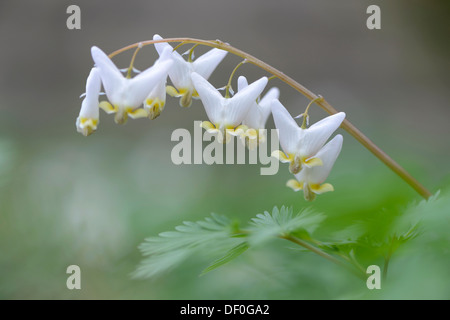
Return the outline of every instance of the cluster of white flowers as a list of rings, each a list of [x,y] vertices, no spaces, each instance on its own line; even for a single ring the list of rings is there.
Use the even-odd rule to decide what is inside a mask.
[[[207,132],[216,133],[218,142],[228,142],[231,136],[239,136],[248,142],[248,147],[252,148],[265,139],[264,130],[268,117],[272,113],[283,151],[276,151],[272,154],[282,162],[289,162],[289,169],[296,179],[289,180],[287,185],[296,191],[303,190],[306,200],[313,200],[315,195],[334,190],[331,184],[324,183],[341,149],[343,139],[341,135],[337,135],[330,141],[326,143],[335,130],[340,126],[345,117],[343,112],[332,115],[306,128],[305,123],[300,127],[285,108],[279,101],[279,89],[271,88],[262,99],[260,97],[268,82],[268,77],[263,77],[250,84],[244,76],[238,77],[238,89],[236,94],[228,95],[232,90],[228,89],[225,97],[207,80],[228,52],[214,48],[193,61],[193,49],[189,51],[188,61],[166,42],[160,42],[154,44],[159,57],[153,66],[131,77],[132,64],[128,69],[120,70],[103,51],[96,47],[92,47],[91,52],[95,64],[87,78],[86,91],[76,123],[77,131],[86,136],[96,131],[99,121],[99,107],[106,112],[115,114],[115,122],[121,124],[126,122],[128,118],[147,118],[154,119],[160,115],[166,103],[166,94],[180,98],[180,106],[189,107],[192,103],[192,99],[201,99],[209,121],[203,121],[201,125]],[[108,100],[98,102],[102,84]],[[174,86],[167,86],[167,76],[171,81]],[[153,40],[163,40],[159,35],[155,35]],[[127,71],[127,76],[122,75],[122,71]]]
[[[279,136],[280,144],[284,152],[276,151],[272,154],[279,158],[281,162],[285,162],[289,163],[289,169],[296,179],[289,180],[287,185],[295,191],[303,190],[305,199],[309,201],[314,200],[316,194],[320,194],[334,190],[331,184],[327,183],[323,183],[328,176],[341,150],[343,139],[342,135],[338,134],[332,140],[325,144],[332,134],[341,124],[345,117],[345,113],[341,112],[327,117],[307,128],[300,127],[281,103],[277,100],[272,100],[272,113],[276,127],[279,131]]]

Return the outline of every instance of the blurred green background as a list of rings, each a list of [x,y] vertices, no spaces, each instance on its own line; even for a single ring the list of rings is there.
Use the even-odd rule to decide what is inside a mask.
[[[181,267],[155,280],[131,280],[130,275],[142,258],[137,246],[147,237],[171,229],[185,220],[197,220],[216,212],[244,222],[273,206],[293,206],[296,212],[309,205],[329,216],[319,233],[323,238],[360,220],[372,220],[383,226],[383,212],[397,212],[409,203],[421,199],[415,192],[345,132],[343,150],[329,178],[337,191],[319,197],[313,204],[305,202],[302,195],[285,187],[285,182],[291,178],[284,165],[276,176],[259,176],[259,165],[173,165],[169,154],[175,143],[170,141],[171,132],[177,128],[193,129],[193,120],[207,120],[203,107],[198,100],[188,109],[180,109],[177,100],[170,98],[162,115],[154,121],[138,119],[120,127],[103,111],[98,132],[87,138],[77,133],[75,127],[87,76],[92,66],[89,47],[96,45],[108,53],[137,41],[151,39],[156,32],[165,37],[192,37],[225,41],[278,68],[314,92],[322,95],[351,121],[434,193],[449,185],[449,56],[449,1],[312,1],[235,1],[179,0],[157,1],[64,1],[1,0],[0,5],[0,230],[0,299],[328,299],[351,298],[450,298],[449,248],[433,253],[433,246],[413,245],[390,264],[393,272],[391,290],[382,290],[371,297],[361,281],[319,257],[289,249],[291,245],[278,239],[266,247],[253,249],[229,264],[201,277],[197,276],[210,261],[194,257]],[[269,85],[280,87],[282,102],[293,115],[303,112],[308,101],[288,86],[274,79]],[[224,86],[232,69],[241,60],[229,54],[210,79],[216,87]],[[65,268],[73,264],[80,266],[82,273],[82,290],[67,290]],[[366,9],[371,3],[381,6],[381,30],[368,30]],[[68,30],[66,9],[72,3],[81,7],[81,30]],[[156,57],[155,50],[150,46],[139,52],[136,67],[142,69],[151,65]],[[265,74],[254,66],[245,65],[238,71],[252,81]],[[132,51],[114,60],[121,67],[127,67]],[[315,107],[311,118],[314,123],[327,114]],[[430,255],[430,259],[420,259],[420,252]]]

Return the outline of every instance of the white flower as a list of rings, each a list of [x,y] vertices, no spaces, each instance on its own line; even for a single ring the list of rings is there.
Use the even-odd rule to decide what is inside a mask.
[[[101,86],[101,81],[98,69],[93,67],[87,79],[86,86],[86,93],[82,103],[79,115],[76,122],[77,131],[81,133],[85,136],[87,136],[96,131],[99,120],[99,97]]]
[[[265,141],[265,135],[263,132],[268,118],[271,112],[271,106],[272,100],[279,98],[279,88],[273,87],[258,101],[253,102],[246,116],[242,122],[242,124],[248,127],[247,134],[249,138],[249,148],[252,149],[257,145],[257,141]],[[243,76],[238,77],[238,92],[242,90],[248,86],[248,80]]]
[[[276,128],[279,130],[279,140],[284,153],[280,151],[275,151],[271,154],[278,158],[282,162],[290,163],[289,169],[291,173],[297,174],[304,167],[309,167],[320,166],[323,164],[321,158],[316,155],[335,130],[340,126],[345,117],[345,113],[341,112],[327,117],[305,129],[298,126],[298,125],[285,108],[278,100],[273,100],[271,108]]]
[[[134,119],[148,116],[148,112],[144,109],[140,108],[146,98],[155,86],[166,77],[169,69],[173,62],[169,60],[162,62],[142,72],[133,78],[125,78],[120,71],[104,52],[95,46],[91,48],[91,53],[96,66],[99,69],[102,82],[109,102],[103,101],[98,105],[108,113],[116,113],[115,118],[116,123],[125,123],[129,116]]]
[[[192,73],[191,77],[195,88],[201,99],[210,122],[205,120],[201,126],[212,133],[219,132],[219,141],[223,141],[224,134],[226,134],[226,142],[229,138],[229,134],[235,135],[244,133],[247,127],[239,126],[247,114],[251,106],[264,89],[268,81],[267,77],[263,77],[249,85],[245,88],[230,98],[223,97],[219,91],[215,88],[205,79],[197,73]]]
[[[147,110],[150,119],[154,119],[160,115],[165,106],[166,98],[166,87],[167,77],[163,77],[161,81],[155,86],[147,97],[144,102],[144,109]],[[172,48],[166,47],[163,51],[159,59],[155,62],[154,66],[157,66],[159,64],[172,59]]]
[[[309,201],[313,201],[317,194],[320,194],[334,190],[333,186],[328,183],[323,183],[327,178],[341,150],[343,141],[342,135],[336,135],[335,137],[319,150],[316,156],[322,160],[322,166],[307,167],[305,166],[299,173],[295,175],[296,179],[292,179],[287,182],[287,186],[291,188],[295,191],[303,190],[305,199]]]
[[[181,97],[180,102],[180,106],[185,107],[189,107],[192,102],[192,98],[198,98],[198,93],[196,92],[191,79],[191,73],[195,72],[202,76],[203,78],[208,79],[212,73],[227,54],[227,51],[215,48],[205,53],[194,61],[186,61],[178,52],[174,51],[171,45],[167,43],[154,43],[155,47],[160,57],[166,47],[172,49],[172,57],[174,61],[174,65],[169,72],[169,76],[175,88],[170,86],[167,87],[167,93],[172,96],[177,97]],[[153,40],[160,40],[164,39],[158,35],[154,35]]]

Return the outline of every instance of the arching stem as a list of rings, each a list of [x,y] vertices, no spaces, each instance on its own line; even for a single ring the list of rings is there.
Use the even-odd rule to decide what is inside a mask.
[[[120,53],[137,47],[163,42],[180,42],[184,44],[191,43],[207,46],[224,50],[229,52],[244,59],[248,62],[257,66],[281,80],[302,94],[310,100],[315,100],[321,97],[309,90],[296,81],[277,69],[253,56],[245,52],[219,40],[204,40],[192,38],[169,38],[165,39],[144,41],[130,45],[115,51],[108,56],[111,58]],[[375,144],[349,121],[346,118],[340,126],[351,135],[385,164],[424,198],[427,199],[433,195],[429,191],[413,177],[401,166]],[[329,104],[323,97],[322,100],[315,102],[330,115],[337,113],[337,110]]]

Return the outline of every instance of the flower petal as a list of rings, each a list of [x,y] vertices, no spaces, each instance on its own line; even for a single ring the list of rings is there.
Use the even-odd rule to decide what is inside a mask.
[[[145,118],[149,116],[149,115],[148,111],[142,108],[139,108],[128,112],[128,116],[133,119]]]
[[[286,154],[295,154],[297,151],[297,146],[303,135],[303,129],[301,129],[283,105],[279,101],[278,99],[273,99],[271,105],[271,109],[275,124],[276,127],[279,131],[279,136],[280,144]]]
[[[286,186],[290,188],[295,191],[298,191],[303,189],[303,185],[296,180],[295,179],[291,179],[287,181]]]
[[[320,158],[323,164],[320,166],[309,167],[304,167],[296,176],[297,180],[306,182],[310,185],[321,184],[326,180],[340,152],[342,147],[343,139],[342,135],[337,135],[318,151],[315,157]]]
[[[123,86],[125,79],[119,70],[112,61],[102,50],[95,46],[91,47],[91,54],[96,66],[97,66],[100,71],[100,76],[107,96],[110,101],[114,104],[120,98],[117,96],[121,87]]]
[[[268,77],[262,77],[234,95],[233,97],[225,100],[225,118],[224,120],[227,125],[237,126],[241,123],[247,114],[250,108],[255,102],[255,101],[264,89],[268,81]]]
[[[258,104],[260,106],[261,110],[262,118],[262,122],[264,123],[264,127],[271,112],[271,106],[272,100],[277,99],[279,98],[280,92],[278,88],[274,87],[272,87],[264,96],[260,101]]]
[[[192,84],[190,76],[192,69],[191,63],[187,62],[177,51],[173,51],[173,49],[171,45],[165,42],[161,43],[155,43],[155,48],[160,56],[161,56],[166,48],[170,48],[172,51],[172,57],[174,64],[169,71],[169,76],[175,87],[180,91],[192,91]],[[154,35],[153,40],[162,40],[163,38],[158,35]]]
[[[279,160],[280,162],[285,163],[289,163],[293,161],[293,159],[292,158],[285,155],[284,152],[283,152],[279,150],[274,150],[271,154],[271,156]]]
[[[220,116],[222,112],[224,99],[217,89],[212,86],[208,81],[201,76],[194,72],[191,76],[195,88],[199,95],[201,99],[208,117],[210,121],[214,124],[220,123],[222,119]]]
[[[160,82],[164,80],[167,75],[168,71],[173,63],[170,59],[159,63],[147,69],[131,79],[126,79],[128,80],[127,85],[128,88],[124,88],[125,91],[122,96],[122,103],[127,107],[131,107],[135,108],[141,105],[146,98],[149,94]]]
[[[99,117],[99,97],[101,86],[101,81],[99,71],[99,69],[94,67],[91,71],[87,79],[86,84],[86,94],[82,102],[79,116],[85,118],[98,119]]]
[[[248,86],[248,82],[245,76],[239,76],[238,79],[237,83],[238,91],[240,91],[247,87]]]
[[[86,94],[83,100],[78,118],[76,119],[76,123],[77,131],[81,133],[85,136],[87,136],[96,131],[99,120],[99,95],[101,87],[101,81],[98,68],[93,67],[87,79],[86,84]]]
[[[193,66],[193,71],[197,73],[203,77],[203,78],[208,79],[212,73],[217,67],[227,54],[228,52],[220,49],[214,48],[196,59],[192,64]]]
[[[307,157],[314,156],[318,152],[333,133],[341,124],[345,118],[345,112],[339,112],[339,113],[329,116],[314,124],[309,127],[308,129],[304,130],[305,134],[299,146],[299,150],[300,154]]]
[[[310,186],[311,190],[312,191],[317,194],[322,194],[328,192],[334,191],[334,187],[332,185],[328,183],[323,183],[325,184],[317,185],[312,185]]]

